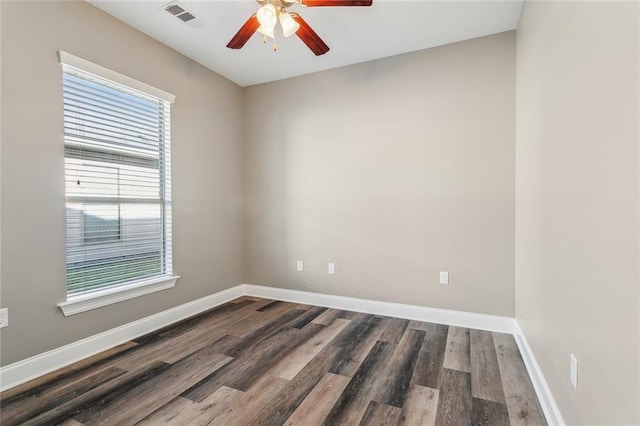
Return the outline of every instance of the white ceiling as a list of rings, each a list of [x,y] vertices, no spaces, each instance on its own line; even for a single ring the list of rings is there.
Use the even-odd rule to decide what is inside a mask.
[[[515,29],[518,23],[523,0],[495,1],[426,1],[374,0],[372,7],[328,7],[306,8],[294,5],[288,10],[298,12],[332,49],[325,55],[317,57],[295,36],[278,39],[278,51],[273,53],[271,41],[265,46],[260,35],[254,35],[241,50],[227,49],[226,45],[244,22],[259,7],[255,0],[180,0],[181,4],[207,24],[196,30],[163,10],[168,0],[123,1],[119,0],[87,0],[92,4],[243,87],[423,49]]]

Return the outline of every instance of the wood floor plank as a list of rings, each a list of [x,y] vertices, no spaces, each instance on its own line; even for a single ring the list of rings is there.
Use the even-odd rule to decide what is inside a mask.
[[[314,319],[313,318],[312,323],[317,324],[324,325],[328,325],[332,323],[334,319],[338,318],[343,311],[338,309],[333,309],[331,307]],[[347,318],[342,318],[345,319]]]
[[[426,332],[412,329],[407,329],[404,333],[391,359],[385,382],[379,394],[374,400],[383,404],[402,408],[408,393],[410,383],[418,357]]]
[[[229,406],[237,405],[245,393],[234,389],[223,386],[206,399],[201,403],[194,402],[181,397],[176,398],[135,425],[138,426],[177,425],[188,425],[192,426],[207,425],[223,414]]]
[[[341,348],[341,352],[330,368],[328,372],[348,376],[352,376],[374,346],[382,332],[381,324],[383,320],[374,316],[364,314],[360,314],[350,321],[352,322],[330,343],[333,345]]]
[[[253,318],[260,317],[262,314],[254,309],[260,306],[260,302],[255,302],[247,301],[235,304],[236,308],[227,310],[221,313],[217,311],[206,313],[199,321],[189,324],[190,319],[186,319],[187,323],[183,327],[180,323],[177,325],[168,327],[162,330],[158,334],[163,338],[173,338],[197,329],[200,330],[227,330],[238,323],[246,325],[246,321],[250,320]],[[232,302],[230,305],[235,306]]]
[[[471,411],[472,407],[471,384],[471,378],[469,373],[463,372],[456,370],[444,369],[441,387],[439,393],[435,424],[444,426],[447,425],[453,426],[466,425],[471,425]]]
[[[309,310],[310,309],[317,306],[310,305],[306,304],[302,304],[296,303],[295,305],[294,303],[293,309]]]
[[[412,384],[429,387],[435,389],[439,389],[442,381],[443,366],[448,330],[448,326],[428,323],[421,349],[416,364],[412,380]]]
[[[375,373],[385,367],[393,354],[396,346],[386,342],[378,341],[374,346],[353,376],[349,383],[334,405],[326,419],[324,420],[323,425],[335,425],[358,424],[361,420],[368,406],[372,396],[377,390],[384,378]]]
[[[309,309],[308,308],[307,312],[298,317],[295,321],[292,321],[291,327],[298,328],[302,328],[312,321],[327,310],[329,308],[321,307],[313,307]]]
[[[383,325],[384,329],[379,339],[379,340],[388,342],[394,344],[398,344],[400,341],[410,321],[405,319],[393,318],[388,317],[383,320],[386,323]]]
[[[249,309],[253,310],[258,311],[265,306],[266,306],[270,304],[275,301],[272,299],[261,298],[257,298],[257,300],[249,306]]]
[[[58,424],[58,426],[83,426],[82,424],[73,419],[68,419]]]
[[[221,329],[225,330],[227,335],[239,337],[244,337],[254,331],[257,327],[259,323],[263,325],[268,322],[269,316],[261,312],[250,309],[238,311],[238,315],[242,315],[235,318],[224,323],[209,326],[210,329]]]
[[[177,397],[172,400],[144,418],[135,425],[140,426],[152,426],[178,424],[190,425],[194,424],[193,420],[199,413],[198,408],[198,404],[182,397]]]
[[[193,344],[188,350],[184,350],[182,354],[174,351],[168,351],[158,356],[157,359],[161,360],[168,363],[174,363],[195,352],[193,349],[199,350],[206,346],[211,348],[211,350],[223,355],[229,347],[237,344],[239,338],[234,336],[225,335],[213,341],[214,336],[220,333],[210,332],[205,335],[197,344]]]
[[[269,402],[287,383],[285,380],[269,376],[265,376],[257,382],[246,392],[231,404],[226,406],[224,410],[211,420],[209,424],[223,426],[242,426],[260,424],[253,420],[253,419],[260,408]]]
[[[245,391],[255,383],[263,373],[267,371],[285,357],[302,342],[309,339],[321,330],[324,326],[315,325],[302,329],[285,329],[266,339],[248,348],[229,364],[213,374],[206,377],[183,393],[182,396],[197,402],[202,401],[222,386],[226,386]]]
[[[471,373],[470,348],[470,332],[468,328],[451,326],[449,327],[443,367]]]
[[[168,341],[164,344],[158,347],[159,352],[154,357],[159,360],[169,363],[174,363],[204,347],[217,343],[220,351],[223,346],[220,341],[227,343],[224,347],[229,346],[235,343],[238,339],[226,335],[223,330],[212,330],[206,334],[198,330],[183,333],[180,338],[176,337]],[[133,366],[126,366],[129,371]],[[189,348],[187,351],[185,348]]]
[[[265,312],[275,308],[281,305],[286,302],[279,301],[275,300],[277,301],[272,301],[269,303],[258,309],[257,310],[261,312]]]
[[[177,336],[185,332],[201,326],[205,323],[227,318],[227,314],[241,309],[250,305],[252,301],[246,301],[242,302],[228,302],[185,319],[177,323],[171,324],[137,338],[132,341],[141,344],[145,344],[150,343],[165,337]]]
[[[57,424],[72,417],[83,414],[90,410],[114,400],[143,383],[160,374],[170,366],[165,363],[157,361],[152,361],[136,371],[124,374],[74,398],[21,424],[24,425],[40,425]]]
[[[223,339],[226,345],[220,345],[220,348],[229,346],[232,342],[233,338],[229,337],[225,337],[224,330],[215,329],[208,333],[204,334],[201,329],[197,328],[182,334],[156,340],[134,349],[113,360],[113,365],[127,371],[133,371],[151,360],[159,360],[169,363],[173,363],[185,357],[190,355],[203,347],[213,344]]]
[[[238,403],[245,393],[245,392],[223,386],[200,403],[194,402],[182,397],[177,397],[148,416],[136,424],[136,426],[179,425],[206,425],[210,423],[230,406]]]
[[[294,305],[290,303],[282,302],[274,305],[269,309],[262,311],[261,308],[274,302],[268,299],[264,300],[262,299],[253,303],[245,308],[234,313],[236,317],[233,321],[220,324],[216,324],[216,327],[225,329],[229,335],[241,337],[245,337],[255,332],[259,329],[271,323],[278,318],[294,309],[299,315],[305,310],[292,308]]]
[[[293,329],[287,330],[270,340],[266,340],[259,343],[255,348],[250,355],[244,358],[239,357],[236,363],[229,368],[233,373],[231,376],[224,379],[224,384],[239,390],[247,390],[252,386],[259,374],[269,371],[273,367],[299,346],[302,342],[306,342],[322,330],[322,326],[314,325],[303,329]]]
[[[348,384],[351,379],[345,376],[328,373],[327,372],[319,382],[287,420],[285,425],[290,426],[296,426],[319,425],[326,418],[333,406]]]
[[[246,393],[226,386],[223,386],[200,403],[195,403],[195,415],[187,422],[180,422],[180,424],[197,425],[207,425],[219,418],[231,406],[239,407]]]
[[[479,398],[500,403],[505,403],[505,399],[500,372],[497,359],[496,352],[491,331],[471,330],[470,333],[471,371],[472,397]]]
[[[162,337],[169,337],[180,334],[197,327],[219,327],[227,324],[231,322],[238,322],[239,319],[257,317],[260,313],[258,310],[266,305],[271,304],[274,300],[257,298],[254,300],[244,300],[240,302],[232,301],[179,322],[168,326],[154,332],[150,333],[150,335],[156,334]],[[146,339],[147,335],[141,338]]]
[[[428,331],[431,323],[418,321],[412,319],[409,323],[408,328],[423,331]]]
[[[52,386],[46,390],[46,396],[33,396],[26,400],[22,400],[20,404],[2,405],[0,412],[0,424],[7,424],[9,423],[18,424],[22,423],[77,397],[77,396],[89,391],[113,379],[126,373],[126,371],[112,367],[107,369],[98,371],[97,373],[69,383],[62,382],[60,386]]]
[[[401,413],[401,408],[380,403],[371,400],[362,419],[359,424],[362,426],[396,426],[399,420]]]
[[[279,315],[272,318],[263,325],[239,340],[237,344],[230,347],[225,353],[227,356],[236,357],[240,353],[249,347],[258,343],[277,332],[282,326],[302,315],[306,311],[294,309],[293,310],[285,311]]]
[[[500,333],[493,333],[493,337],[505,395],[506,403],[511,424],[515,426],[524,425],[546,425],[547,423],[541,407],[530,379],[518,348],[513,336]]]
[[[359,315],[361,315],[361,313],[353,311],[342,310],[340,314],[339,315],[340,318],[347,319],[353,319],[357,317]]]
[[[419,425],[430,426],[435,425],[435,421],[438,401],[439,391],[434,389],[417,385],[411,385],[407,398],[403,406],[398,425],[404,425],[408,426]]]
[[[477,398],[472,398],[472,422],[474,426],[509,426],[510,424],[507,406],[502,403],[498,403]]]
[[[76,419],[87,425],[101,423],[123,425],[136,423],[177,397],[182,392],[203,378],[227,364],[232,358],[216,353],[216,346],[209,346],[201,349],[175,363],[158,375],[133,389],[111,403],[101,407],[97,410],[91,410]]]
[[[363,314],[359,314],[352,318],[348,327],[339,334],[331,344],[338,347],[346,347],[352,345],[354,341],[359,340],[382,321],[380,318],[371,315]],[[338,317],[342,319],[342,316]]]
[[[113,359],[139,346],[136,342],[129,341],[82,360],[63,368],[47,374],[5,391],[0,394],[0,405],[4,408],[23,399],[41,395],[49,392],[52,387],[64,386],[65,383],[72,383],[83,378],[86,375],[90,375],[94,374],[101,368],[108,368],[107,363]]]
[[[196,322],[191,319],[184,320],[192,326],[185,328],[178,326],[158,332],[158,338],[152,339],[147,339],[147,343],[123,353],[113,360],[113,365],[128,371],[132,371],[151,360],[160,358],[164,361],[172,363],[188,355],[218,339],[225,335],[225,330],[237,324],[250,320],[251,315],[260,315],[260,313],[253,311],[250,306],[240,302],[237,310],[224,310],[222,315],[217,313],[220,311],[214,311],[206,315]],[[230,338],[226,338],[226,343],[232,343]]]
[[[313,390],[326,373],[333,360],[339,352],[338,348],[331,346],[327,346],[315,357],[273,398],[264,406],[259,411],[251,421],[255,424],[263,424],[267,425],[278,424],[283,424],[295,411]],[[348,321],[341,319],[337,319],[341,321]],[[270,375],[269,371],[266,375]]]
[[[294,350],[289,355],[283,359],[269,371],[270,375],[284,379],[289,380],[293,379],[313,358],[329,344],[329,342],[348,325],[350,321],[345,319],[336,318],[331,325],[326,326],[310,339]]]

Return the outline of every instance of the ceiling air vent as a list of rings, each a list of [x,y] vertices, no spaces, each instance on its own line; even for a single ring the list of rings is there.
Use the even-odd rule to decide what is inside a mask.
[[[175,1],[163,6],[163,7],[166,12],[177,18],[182,22],[193,28],[199,28],[205,25],[205,22],[190,11],[187,10],[183,5],[176,1]]]
[[[187,22],[192,20],[195,19],[195,16],[188,12],[186,12],[177,16],[178,18],[184,22]]]
[[[176,4],[171,4],[165,8],[166,11],[175,16],[185,12],[185,10],[181,7]]]

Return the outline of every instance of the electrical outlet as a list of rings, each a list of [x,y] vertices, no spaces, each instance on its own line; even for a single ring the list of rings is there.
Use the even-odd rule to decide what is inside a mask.
[[[335,263],[329,263],[328,266],[328,274],[335,274]]]
[[[577,389],[578,385],[578,362],[574,354],[570,354],[570,380],[573,386],[573,387]]]
[[[303,270],[303,261],[297,261],[297,263],[296,268],[298,272],[304,271]]]
[[[449,284],[449,273],[445,271],[441,271],[439,275],[439,280],[440,284],[447,285]]]
[[[9,325],[8,308],[3,308],[1,309],[0,310],[0,328],[3,328],[8,326]]]

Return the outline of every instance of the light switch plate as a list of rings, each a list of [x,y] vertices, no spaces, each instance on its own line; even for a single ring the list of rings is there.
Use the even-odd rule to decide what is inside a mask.
[[[439,276],[440,280],[439,279],[440,284],[446,285],[449,284],[449,273],[445,271],[441,271]]]
[[[335,263],[329,263],[328,266],[328,274],[335,274]]]
[[[303,266],[303,261],[297,261],[297,263],[296,268],[298,272],[299,272],[303,271],[304,265]]]

